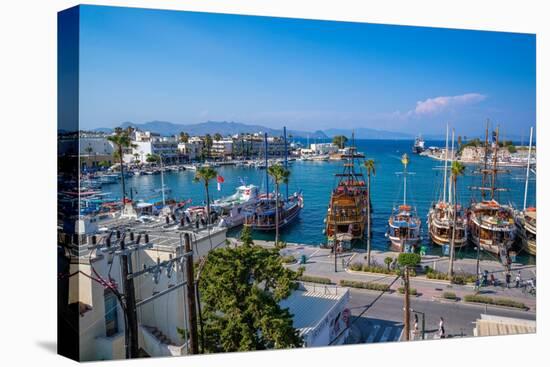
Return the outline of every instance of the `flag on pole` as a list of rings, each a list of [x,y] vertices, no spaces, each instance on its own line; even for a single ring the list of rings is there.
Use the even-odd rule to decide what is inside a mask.
[[[224,178],[222,176],[218,175],[217,178],[217,190],[220,191],[221,191],[221,185],[224,181]]]

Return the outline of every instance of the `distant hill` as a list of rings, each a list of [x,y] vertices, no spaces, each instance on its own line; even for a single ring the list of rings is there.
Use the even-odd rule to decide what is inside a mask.
[[[249,133],[266,132],[272,136],[281,136],[283,133],[282,129],[274,129],[259,125],[251,125],[242,123],[222,121],[221,122],[211,121],[194,124],[180,124],[163,121],[153,121],[142,123],[124,122],[119,126],[125,128],[130,126],[138,128],[141,130],[152,131],[165,136],[175,135],[181,132],[186,132],[191,135],[200,135],[220,133],[224,135],[232,135],[240,133]],[[305,137],[324,139],[328,138],[322,131],[308,132],[309,131],[288,130],[287,133],[297,138]],[[94,131],[109,132],[114,129],[107,128],[98,128]]]
[[[372,129],[368,128],[346,129],[342,129],[332,128],[333,129],[324,130],[324,133],[330,137],[333,137],[339,135],[344,135],[348,137],[351,137],[353,131],[355,134],[355,138],[360,139],[387,139],[406,140],[413,139],[416,137],[410,134],[404,133],[381,130]]]

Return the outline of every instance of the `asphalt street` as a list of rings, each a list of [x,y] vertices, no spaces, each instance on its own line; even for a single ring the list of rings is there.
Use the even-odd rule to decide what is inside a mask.
[[[443,302],[419,299],[411,297],[411,309],[425,313],[426,323],[426,339],[432,339],[436,338],[440,317],[443,317],[447,337],[473,336],[474,321],[479,318],[482,313],[506,317],[535,320],[536,315],[531,312],[511,310],[490,306]],[[380,293],[369,291],[351,289],[351,297],[349,305],[353,317],[353,321],[360,331],[361,338],[360,342],[396,341],[396,330],[385,332],[393,337],[383,339],[385,328],[403,328],[403,295],[385,294],[371,305]],[[421,318],[419,314],[419,329],[421,329]],[[368,305],[371,306],[359,317]],[[411,328],[414,319],[411,314]],[[380,325],[375,331],[375,325]],[[373,331],[377,334],[373,337]]]

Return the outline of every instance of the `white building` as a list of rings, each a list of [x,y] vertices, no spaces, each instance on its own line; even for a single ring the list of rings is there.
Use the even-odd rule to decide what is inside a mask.
[[[318,154],[322,155],[338,153],[338,148],[339,147],[334,144],[330,143],[315,143],[317,144],[312,144],[311,143],[310,148],[314,153],[314,154]]]
[[[147,132],[135,131],[136,139],[132,142],[136,147],[132,148],[132,152],[130,156],[125,156],[126,161],[131,161],[137,158],[140,162],[145,162],[148,155],[156,155],[161,156],[165,164],[173,164],[182,162],[187,159],[181,152],[178,147],[178,142],[176,138],[172,136],[170,137],[162,137],[157,134]]]
[[[233,139],[229,138],[225,138],[218,141],[214,140],[213,139],[213,143],[211,151],[211,155],[216,158],[229,158],[232,156],[233,152],[233,143],[234,145]]]
[[[349,326],[351,315],[350,311],[347,307],[350,296],[349,289],[337,286],[300,283],[298,289],[293,292],[290,296],[279,303],[282,308],[288,308],[293,317],[293,326],[298,330],[304,341],[304,347],[314,347],[343,344],[349,333],[348,325]]]
[[[103,134],[85,133],[81,133],[79,139],[79,154],[80,166],[82,170],[91,169],[97,169],[100,162],[105,161],[110,165],[114,163],[113,154],[115,150],[114,144],[107,140],[107,136]]]
[[[88,276],[96,277],[94,271],[106,280],[110,276],[119,287],[123,287],[120,268],[120,259],[101,252],[92,252],[92,257],[86,251],[78,256],[78,261],[72,260],[70,273],[82,272],[70,278],[69,303],[78,303],[80,311],[79,324],[79,356],[81,361],[120,359],[125,358],[125,349],[124,314],[113,292]],[[151,274],[142,275],[133,279],[137,303],[138,333],[139,347],[148,355],[154,357],[187,355],[187,345],[178,332],[178,328],[188,330],[186,314],[185,287],[181,286],[146,303],[140,303],[157,294],[180,284],[185,280],[183,269],[176,267],[169,278],[165,269],[160,275],[156,283]],[[172,237],[151,235],[150,242],[154,244],[151,249],[134,252],[131,257],[133,269],[143,269],[144,265],[150,267],[181,254],[182,249],[177,232]],[[216,247],[225,245],[226,229],[214,227],[209,240],[206,230],[197,233],[195,248],[199,249],[195,256],[203,256],[211,245]],[[86,246],[90,241],[85,237]]]

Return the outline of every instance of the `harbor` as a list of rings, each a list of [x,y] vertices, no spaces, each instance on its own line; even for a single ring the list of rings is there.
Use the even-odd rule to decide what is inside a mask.
[[[443,181],[443,162],[436,161],[424,156],[410,153],[412,141],[399,141],[362,140],[356,139],[357,150],[376,162],[376,176],[372,176],[372,248],[376,250],[385,250],[389,248],[389,242],[385,235],[387,228],[387,218],[391,215],[391,210],[403,200],[402,177],[394,173],[402,171],[401,155],[409,152],[410,166],[415,173],[409,176],[409,186],[410,204],[415,207],[422,222],[421,245],[425,246],[427,254],[442,255],[442,248],[431,243],[426,225],[427,215],[432,204],[441,193],[441,188],[434,183]],[[289,166],[291,177],[289,188],[290,193],[302,191],[304,206],[297,220],[280,230],[281,241],[303,243],[310,246],[326,245],[326,237],[323,233],[325,217],[331,190],[338,182],[334,175],[343,169],[341,161],[312,161],[294,160]],[[212,201],[234,194],[237,187],[247,183],[258,186],[260,191],[266,191],[266,172],[253,165],[236,165],[219,165],[214,169],[225,179],[219,190],[215,189],[210,192]],[[171,191],[166,196],[180,203],[185,203],[189,206],[205,205],[204,191],[202,185],[193,182],[195,170],[173,170],[164,171],[164,185]],[[162,178],[159,173],[154,175],[134,175],[126,179],[128,196],[137,202],[143,201],[160,204],[163,198],[158,191],[161,187]],[[499,177],[500,186],[509,187],[509,191],[501,194],[505,202],[509,202],[515,207],[520,208],[523,202],[525,178],[525,167],[512,167],[509,174]],[[460,203],[466,207],[478,193],[471,191],[470,187],[479,185],[480,180],[474,171],[476,167],[467,167],[457,190]],[[115,201],[120,199],[120,182],[101,184],[101,192],[110,193],[109,199]],[[470,245],[456,250],[458,257],[474,258],[478,255]],[[528,203],[534,203],[536,195],[535,178],[532,174],[529,180]],[[518,251],[517,260],[527,264],[535,264],[535,258],[523,251]],[[255,239],[272,240],[273,234],[254,231],[253,235]],[[354,247],[366,248],[366,241],[355,241]],[[429,141],[429,145],[437,145],[444,146],[445,141]],[[239,227],[229,231],[229,236],[238,236]],[[495,259],[491,253],[481,253],[482,258]]]

